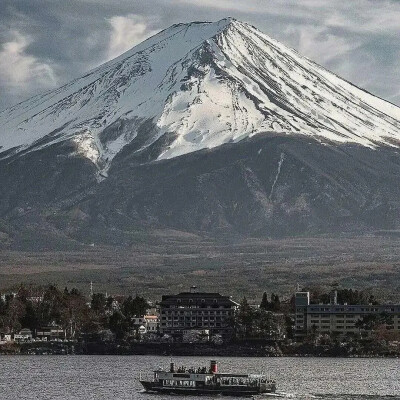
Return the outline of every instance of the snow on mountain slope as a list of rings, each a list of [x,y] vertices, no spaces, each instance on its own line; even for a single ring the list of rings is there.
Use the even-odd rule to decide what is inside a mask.
[[[170,158],[201,149],[214,147],[267,131],[311,136],[322,142],[352,142],[371,147],[382,145],[398,146],[400,142],[400,108],[371,95],[343,80],[247,24],[228,18],[214,23],[195,23],[174,25],[150,38],[124,54],[60,88],[32,98],[0,113],[0,159],[45,147],[55,143],[70,140],[76,144],[76,152],[90,159],[104,173],[117,153],[129,143],[135,143],[134,152],[148,147],[164,135],[166,139],[157,158]]]

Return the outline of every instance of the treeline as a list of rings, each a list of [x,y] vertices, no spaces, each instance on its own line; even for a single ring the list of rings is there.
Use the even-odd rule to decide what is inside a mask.
[[[75,338],[80,334],[96,333],[102,330],[109,329],[119,338],[128,332],[132,327],[134,317],[144,315],[149,307],[148,302],[141,296],[132,297],[132,296],[116,299],[100,293],[94,294],[89,301],[79,290],[66,288],[62,291],[53,285],[42,288],[20,286],[15,294],[8,294],[0,297],[0,332],[7,334],[17,332],[23,328],[28,328],[34,333],[40,328],[51,325],[58,325],[66,331],[67,337]]]
[[[260,305],[260,309],[262,309],[267,311],[278,312],[282,311],[281,303],[280,299],[278,295],[273,293],[271,295],[271,299],[269,302],[268,297],[268,296],[266,292],[264,292],[262,298]]]
[[[17,333],[23,328],[29,328],[34,335],[38,329],[51,325],[56,325],[65,330],[67,338],[76,339],[82,335],[89,335],[108,330],[112,332],[117,340],[122,340],[135,334],[136,325],[135,318],[145,315],[149,307],[147,300],[141,296],[117,297],[107,296],[102,293],[94,293],[90,299],[75,288],[71,289],[66,288],[62,290],[55,286],[37,287],[21,285],[13,294],[4,295],[0,297],[0,334]],[[259,306],[250,306],[245,298],[241,301],[235,317],[227,323],[232,327],[235,339],[252,339],[256,338],[273,339],[280,339],[286,337],[292,337],[292,328],[293,320],[287,315],[291,304],[281,302],[278,295],[272,294],[270,300],[265,292]]]
[[[96,293],[89,299],[78,290],[66,288],[62,290],[55,286],[37,287],[21,285],[13,294],[8,294],[0,297],[0,334],[18,333],[23,328],[29,328],[34,334],[38,329],[50,325],[57,325],[63,328],[66,332],[67,337],[74,339],[86,334],[96,334],[103,331],[111,331],[117,340],[122,340],[134,335],[138,327],[134,319],[145,315],[149,307],[147,300],[140,296],[107,296],[101,293]],[[240,340],[247,339],[272,339],[277,340],[293,338],[294,314],[294,297],[282,301],[277,294],[272,293],[270,297],[264,292],[260,303],[256,305],[250,305],[246,298],[242,299],[233,319],[225,322],[231,327],[235,338]],[[376,304],[377,300],[369,292],[350,289],[342,289],[337,291],[338,302],[352,304]],[[384,324],[392,322],[390,316],[380,315],[378,316],[368,316],[357,322],[357,327],[364,330],[373,330]],[[311,289],[312,303],[329,303],[331,294],[320,290]]]
[[[250,306],[245,296],[240,303],[235,317],[234,326],[235,337],[238,339],[268,339],[277,340],[293,337],[293,327],[294,321],[290,314],[290,303],[286,303],[282,304],[278,295],[272,294],[270,300],[268,300],[268,294],[264,293],[259,307],[254,307]]]

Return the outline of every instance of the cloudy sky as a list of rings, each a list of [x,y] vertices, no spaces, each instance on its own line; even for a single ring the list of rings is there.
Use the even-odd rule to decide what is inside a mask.
[[[0,0],[0,110],[36,94],[58,86],[82,74],[88,70],[120,54],[154,33],[174,23],[204,20],[213,21],[229,16],[251,23],[272,37],[296,49],[302,54],[371,92],[400,106],[400,0],[181,0]]]

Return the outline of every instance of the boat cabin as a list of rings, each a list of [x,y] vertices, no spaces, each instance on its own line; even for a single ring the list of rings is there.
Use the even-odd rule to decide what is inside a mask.
[[[196,388],[219,387],[222,389],[225,387],[240,387],[244,388],[251,387],[259,387],[273,382],[264,375],[241,374],[219,373],[216,361],[211,361],[210,367],[209,369],[205,367],[195,369],[182,367],[175,369],[174,363],[171,363],[169,371],[160,370],[154,371],[154,382],[156,382],[163,387]]]

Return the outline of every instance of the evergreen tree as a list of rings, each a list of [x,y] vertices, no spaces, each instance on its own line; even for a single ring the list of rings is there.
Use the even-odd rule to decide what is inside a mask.
[[[127,320],[123,314],[119,312],[115,312],[110,316],[109,323],[109,327],[111,331],[115,334],[117,339],[123,339],[125,335],[125,334],[129,329],[129,325],[127,321]]]
[[[252,337],[253,333],[253,311],[247,300],[245,296],[240,303],[237,315],[236,322],[236,327],[238,336],[242,338],[248,338]]]
[[[264,292],[263,295],[262,300],[260,304],[260,308],[264,310],[268,310],[269,309],[269,305],[268,296],[266,292]]]
[[[106,298],[104,294],[102,293],[94,293],[92,297],[91,304],[91,308],[94,312],[99,313],[103,313],[105,309],[106,303]]]
[[[140,317],[146,314],[147,310],[149,309],[149,305],[146,300],[142,297],[141,297],[137,295],[133,299],[131,295],[126,299],[125,300],[122,305],[122,311],[123,313],[127,318]]]
[[[39,327],[38,324],[38,319],[36,310],[32,303],[33,302],[28,301],[25,305],[25,312],[23,316],[19,319],[20,323],[23,328],[28,328],[32,331],[34,331]]]
[[[82,295],[78,289],[74,288],[72,288],[70,292],[70,295],[73,296],[78,296],[82,297]]]
[[[271,305],[270,310],[276,312],[280,311],[281,308],[279,296],[274,294],[272,294],[271,297]]]

